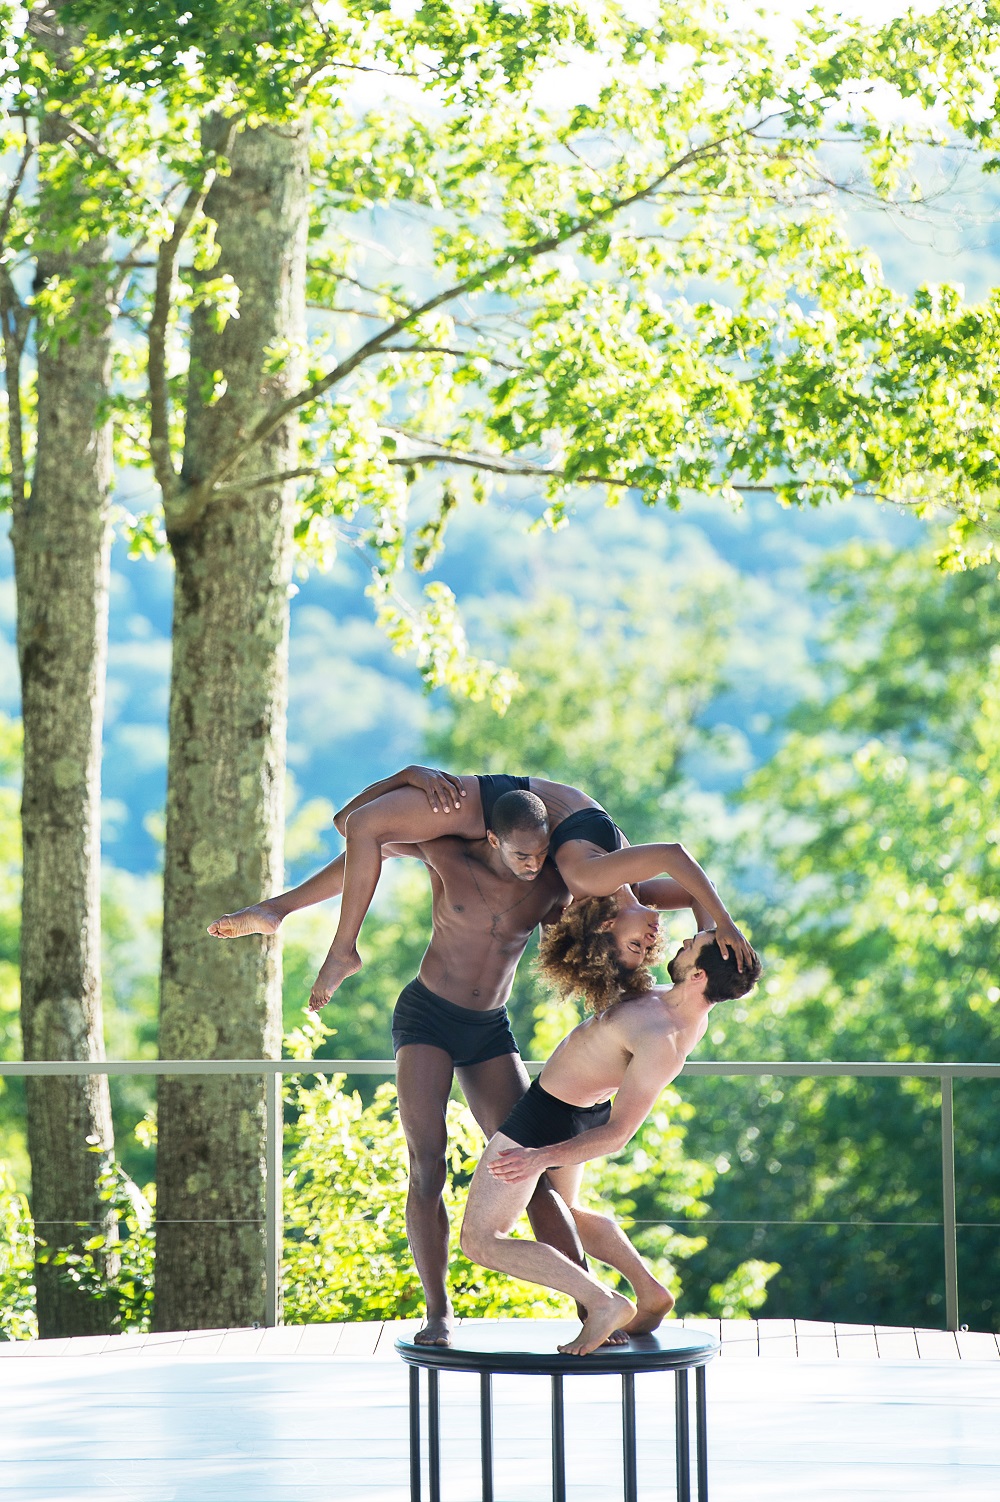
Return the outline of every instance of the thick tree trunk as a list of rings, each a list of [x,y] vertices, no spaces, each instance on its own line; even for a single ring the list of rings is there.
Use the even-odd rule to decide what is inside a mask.
[[[92,241],[69,255],[45,240],[47,185],[42,178],[38,282],[78,277],[74,310],[54,336],[40,337],[37,361],[38,397],[36,461],[31,492],[15,510],[12,530],[17,596],[17,631],[24,722],[23,891],[21,946],[21,1018],[25,1059],[102,1059],[104,1055],[100,976],[100,762],[106,659],[110,542],[111,431],[104,409],[109,387],[111,310],[104,243]],[[27,1083],[27,1129],[32,1172],[32,1207],[38,1238],[51,1248],[80,1245],[99,1230],[112,1234],[96,1185],[104,1151],[113,1147],[108,1081],[104,1075],[75,1079],[30,1079]],[[109,1328],[114,1308],[80,1292],[55,1266],[41,1261],[36,1267],[37,1311],[42,1336],[99,1333]],[[42,140],[60,140],[60,117],[49,116],[43,128]]]
[[[266,368],[274,350],[303,341],[308,179],[305,126],[246,130],[234,141],[230,174],[217,180],[206,203],[222,253],[211,275],[231,274],[240,290],[239,315],[219,334],[204,311],[194,317],[183,485],[167,520],[176,569],[170,727],[160,1043],[161,1057],[260,1058],[280,1055],[280,951],[276,939],[230,944],[207,937],[206,924],[216,914],[282,885],[283,799],[288,616],[293,495],[288,485],[239,490],[294,464],[296,436],[291,420],[250,453],[227,479],[227,495],[206,498],[200,488],[212,466],[300,377],[294,360],[276,374]],[[263,1082],[246,1078],[163,1081],[160,1085],[155,1323],[157,1330],[249,1325],[265,1318]],[[217,382],[221,371],[226,393],[210,406],[204,393]]]

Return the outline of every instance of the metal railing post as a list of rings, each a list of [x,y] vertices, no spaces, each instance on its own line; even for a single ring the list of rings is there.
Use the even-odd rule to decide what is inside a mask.
[[[282,1076],[276,1072],[266,1074],[265,1127],[266,1192],[264,1229],[266,1278],[265,1291],[265,1324],[270,1328],[280,1323],[280,1273],[283,1226],[282,1182],[283,1178],[283,1135]]]
[[[941,1134],[943,1198],[942,1223],[944,1242],[944,1260],[946,1315],[946,1329],[956,1332],[959,1327],[959,1306],[957,1240],[957,1220],[954,1133],[954,1103],[953,1080],[951,1075],[941,1075]]]

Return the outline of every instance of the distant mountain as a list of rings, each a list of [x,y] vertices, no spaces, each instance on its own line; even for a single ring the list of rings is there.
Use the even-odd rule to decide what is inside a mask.
[[[700,758],[696,779],[705,787],[726,787],[771,752],[779,733],[774,724],[810,684],[825,605],[806,588],[809,565],[853,538],[879,538],[903,547],[920,537],[920,524],[890,507],[852,504],[798,513],[756,497],[738,514],[715,502],[696,502],[677,514],[651,511],[627,500],[609,509],[594,498],[582,499],[570,524],[557,534],[527,532],[542,505],[523,488],[499,492],[490,506],[458,508],[435,576],[452,587],[466,616],[474,649],[496,654],[498,623],[519,603],[552,591],[582,602],[598,600],[611,579],[619,589],[657,567],[665,588],[700,571],[731,571],[739,618],[730,667],[733,686],[712,703],[705,722],[730,728],[725,755],[715,763]],[[395,656],[374,624],[362,568],[347,554],[328,575],[314,571],[300,580],[292,606],[288,764],[300,798],[326,797],[336,804],[366,783],[421,755],[422,734],[435,707],[409,661]],[[110,863],[139,874],[156,868],[159,860],[158,830],[164,801],[172,571],[168,558],[130,560],[119,542],[113,560],[104,774],[104,852]],[[6,530],[0,542],[0,710],[18,713],[11,554]],[[330,852],[340,845],[331,829]]]

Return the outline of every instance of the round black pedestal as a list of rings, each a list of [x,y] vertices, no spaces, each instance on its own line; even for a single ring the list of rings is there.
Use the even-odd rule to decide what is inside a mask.
[[[634,1381],[637,1373],[670,1370],[675,1371],[675,1411],[677,1502],[691,1502],[691,1461],[688,1371],[696,1370],[696,1438],[698,1502],[707,1502],[707,1411],[704,1368],[719,1350],[716,1340],[669,1322],[651,1336],[636,1337],[624,1346],[606,1346],[585,1357],[564,1355],[556,1349],[579,1331],[578,1322],[511,1320],[494,1323],[467,1321],[456,1327],[451,1347],[417,1345],[412,1340],[396,1339],[396,1349],[410,1368],[410,1456],[411,1502],[421,1502],[419,1369],[427,1369],[429,1502],[440,1502],[440,1438],[438,1372],[446,1369],[480,1373],[480,1413],[483,1502],[493,1502],[492,1376],[530,1374],[550,1375],[552,1391],[552,1502],[566,1502],[563,1379],[611,1372],[622,1377],[624,1502],[638,1502]]]

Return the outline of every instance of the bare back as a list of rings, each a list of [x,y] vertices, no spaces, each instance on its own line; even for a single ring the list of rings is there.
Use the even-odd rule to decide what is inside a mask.
[[[547,861],[538,877],[529,881],[496,874],[487,860],[487,842],[440,836],[421,844],[389,847],[385,853],[411,855],[423,861],[429,871],[432,890],[432,936],[419,970],[420,979],[430,990],[459,1006],[485,1011],[503,1005],[510,993],[516,967],[537,924],[556,919],[568,900],[568,894],[554,865]]]

